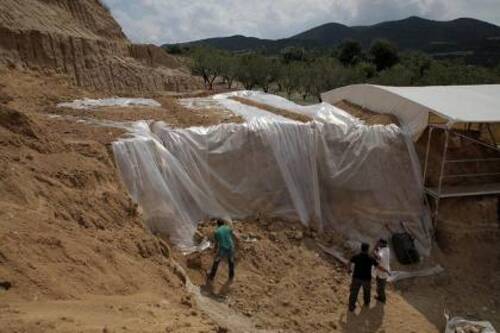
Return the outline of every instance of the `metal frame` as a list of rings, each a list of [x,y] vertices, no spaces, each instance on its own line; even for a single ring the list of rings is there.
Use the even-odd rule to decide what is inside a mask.
[[[500,161],[500,158],[455,159],[451,160],[447,160],[450,136],[451,135],[459,137],[462,140],[467,140],[497,152],[500,157],[500,149],[496,146],[496,142],[490,127],[487,123],[487,129],[492,140],[493,145],[459,133],[445,125],[429,125],[427,142],[424,165],[423,175],[424,187],[427,194],[434,198],[435,202],[435,206],[432,215],[434,225],[437,223],[439,212],[440,201],[443,197],[443,180],[446,178],[460,178],[473,177],[496,176],[500,176],[500,173],[496,172],[492,173],[480,173],[458,174],[446,175],[445,173],[447,164],[456,163],[475,163],[496,162]],[[431,142],[434,129],[439,129],[444,131],[445,135],[438,182],[437,187],[437,191],[428,187],[427,186],[427,178],[429,163]],[[470,123],[466,125],[467,130],[470,130],[471,125]],[[492,193],[485,191],[485,195]],[[477,191],[473,193],[477,196]],[[467,196],[465,192],[463,196]]]

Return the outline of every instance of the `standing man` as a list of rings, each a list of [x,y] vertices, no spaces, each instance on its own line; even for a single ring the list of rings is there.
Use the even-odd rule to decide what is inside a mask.
[[[228,262],[229,268],[229,281],[232,282],[234,278],[234,262],[235,236],[232,229],[229,225],[225,224],[223,220],[217,218],[217,228],[214,234],[215,243],[216,247],[216,255],[210,272],[208,276],[208,282],[212,282],[216,275],[220,261],[226,258]]]
[[[380,239],[375,247],[374,251],[374,255],[378,262],[380,266],[375,269],[376,282],[377,288],[377,296],[374,298],[378,301],[385,304],[386,300],[385,287],[386,289],[387,280],[390,275],[390,257],[390,250],[385,239]]]
[[[348,271],[350,275],[353,271],[349,300],[349,311],[354,312],[358,295],[361,286],[363,289],[364,306],[368,307],[371,299],[371,289],[372,267],[379,267],[383,270],[385,269],[380,266],[375,258],[369,255],[369,246],[366,242],[361,245],[361,253],[353,256],[348,264]]]

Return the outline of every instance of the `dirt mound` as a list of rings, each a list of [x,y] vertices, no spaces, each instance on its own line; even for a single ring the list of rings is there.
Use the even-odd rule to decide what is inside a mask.
[[[0,62],[15,67],[24,67],[45,71],[54,71],[68,74],[78,86],[117,92],[130,91],[184,90],[201,86],[176,59],[154,45],[134,45],[130,43],[107,9],[97,0],[74,1],[70,0],[29,0],[20,2],[16,0],[5,0],[0,3]]]
[[[378,113],[345,100],[335,103],[335,106],[347,112],[357,118],[363,120],[366,124],[371,125],[385,125],[394,124],[399,125],[398,121],[393,115]]]
[[[35,127],[36,126],[27,116],[17,111],[0,105],[0,126],[1,126],[15,133],[34,138],[38,137],[37,136]]]
[[[304,123],[314,120],[312,118],[306,115],[301,114],[287,110],[275,107],[265,104],[256,102],[249,99],[235,96],[230,98],[243,104],[251,106],[274,113],[275,114],[297,121]]]

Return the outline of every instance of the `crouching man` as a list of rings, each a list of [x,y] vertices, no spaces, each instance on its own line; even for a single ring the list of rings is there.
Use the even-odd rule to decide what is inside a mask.
[[[217,228],[214,234],[216,254],[214,260],[211,270],[208,275],[207,282],[210,283],[214,280],[220,263],[223,259],[227,259],[229,267],[229,282],[232,282],[234,278],[235,272],[234,256],[235,252],[235,244],[236,238],[231,227],[229,225],[225,224],[223,220],[219,219],[217,221]]]
[[[348,271],[350,275],[352,272],[352,280],[350,289],[349,304],[349,311],[354,312],[359,292],[362,286],[363,290],[364,306],[369,307],[371,299],[371,290],[372,268],[375,267],[389,273],[381,266],[379,264],[375,258],[369,254],[369,245],[364,242],[361,246],[361,253],[353,256],[348,264]]]

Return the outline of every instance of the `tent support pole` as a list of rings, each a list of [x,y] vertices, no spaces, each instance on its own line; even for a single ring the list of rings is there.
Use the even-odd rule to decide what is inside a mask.
[[[440,172],[438,183],[438,193],[436,201],[436,205],[434,213],[434,221],[435,227],[437,226],[439,211],[440,200],[442,188],[443,175],[444,173],[446,162],[449,143],[449,135],[450,129],[445,129],[445,139],[442,158]]]
[[[431,127],[430,125],[429,129],[427,141],[426,153],[425,158],[424,167],[423,180],[424,186],[426,185],[428,164],[430,152],[430,149],[432,134],[434,127]]]
[[[491,127],[489,123],[486,124],[486,125],[493,145],[496,146],[496,139],[491,129]]]

